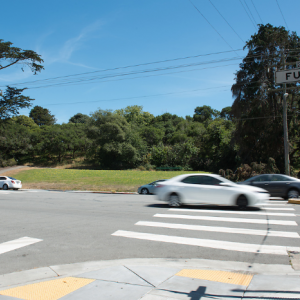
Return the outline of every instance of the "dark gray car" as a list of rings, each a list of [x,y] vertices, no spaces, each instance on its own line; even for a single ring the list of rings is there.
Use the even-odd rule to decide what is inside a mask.
[[[278,174],[264,174],[262,175],[254,176],[240,183],[241,184],[251,185],[256,186],[262,188],[266,190],[270,193],[271,197],[281,197],[285,199],[298,198],[300,194],[300,180],[286,175]]]

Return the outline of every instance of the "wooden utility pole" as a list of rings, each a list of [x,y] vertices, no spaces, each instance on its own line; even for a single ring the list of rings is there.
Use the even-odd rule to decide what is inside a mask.
[[[289,146],[288,135],[287,116],[287,100],[286,102],[288,95],[286,92],[286,83],[283,83],[283,120],[284,140],[284,153],[285,169],[285,173],[286,175],[290,175],[290,171],[289,152]],[[286,68],[285,59],[285,55],[283,50],[282,52],[282,58],[283,70],[287,69]]]

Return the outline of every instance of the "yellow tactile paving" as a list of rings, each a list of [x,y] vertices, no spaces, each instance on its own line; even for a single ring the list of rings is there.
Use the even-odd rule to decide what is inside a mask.
[[[32,284],[0,291],[0,295],[10,296],[22,299],[31,300],[56,300],[92,282],[96,279],[89,279],[70,277],[66,277],[68,278],[57,279],[49,281]]]
[[[252,279],[253,275],[244,274],[240,273],[236,273],[223,271],[209,270],[188,269],[184,269],[179,272],[175,275],[178,276],[187,277],[191,278],[200,279],[219,282],[224,283],[235,284],[239,285],[248,286],[250,283]]]

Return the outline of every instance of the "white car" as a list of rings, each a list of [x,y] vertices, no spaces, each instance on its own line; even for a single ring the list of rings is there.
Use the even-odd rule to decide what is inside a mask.
[[[243,185],[239,185],[224,178],[218,175],[208,174],[201,174],[187,174],[174,177],[165,182],[160,183],[156,188],[155,192],[159,200],[168,202],[170,206],[176,207],[182,204],[205,204],[228,205],[236,205],[242,208],[249,206],[255,206],[260,205],[269,200],[270,196],[266,190],[256,187]]]
[[[14,178],[5,176],[0,176],[0,188],[4,190],[12,189],[17,190],[21,188],[22,188],[22,182]]]

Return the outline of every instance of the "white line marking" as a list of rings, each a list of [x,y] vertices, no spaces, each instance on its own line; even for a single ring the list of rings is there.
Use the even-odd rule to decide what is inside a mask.
[[[164,228],[178,229],[191,230],[201,231],[218,232],[228,233],[241,234],[254,235],[267,236],[293,238],[300,238],[299,234],[296,232],[274,231],[260,230],[256,230],[240,228],[218,227],[211,226],[193,225],[182,224],[168,223],[155,222],[139,221],[134,225],[155,227]]]
[[[21,238],[0,244],[0,254],[2,254],[16,249],[30,245],[39,242],[43,240],[41,239],[39,239],[27,237],[23,237]]]
[[[292,208],[277,208],[263,207],[264,210],[273,210],[288,211],[293,211],[296,209]]]
[[[290,247],[271,245],[266,245],[252,244],[231,242],[206,239],[202,239],[181,237],[176,236],[160,235],[119,230],[112,234],[114,236],[118,236],[130,238],[163,242],[203,247],[219,249],[234,251],[246,252],[257,253],[272,254],[281,255],[288,255],[287,251],[290,251],[291,248],[294,251],[300,251],[300,247]]]
[[[205,216],[197,216],[185,215],[165,214],[155,214],[154,217],[172,218],[187,219],[200,220],[217,221],[234,222],[241,223],[245,223],[266,224],[279,225],[292,226],[298,226],[298,224],[294,221],[275,220],[257,219],[234,218],[215,217]]]
[[[285,204],[276,204],[268,203],[264,203],[258,206],[266,206],[264,205],[273,206],[288,206]]]
[[[217,213],[232,214],[251,215],[262,215],[267,216],[265,215],[274,216],[285,216],[296,217],[296,215],[292,213],[280,213],[264,212],[246,211],[237,211],[219,210],[214,210],[196,209],[184,209],[176,208],[172,208],[168,210],[170,211],[189,212],[194,212],[213,213]]]

